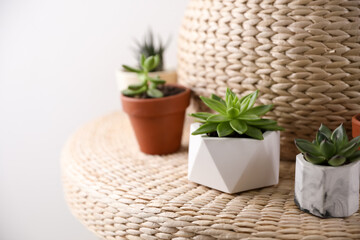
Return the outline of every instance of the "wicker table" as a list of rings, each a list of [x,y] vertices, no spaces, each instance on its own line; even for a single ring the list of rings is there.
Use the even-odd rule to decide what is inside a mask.
[[[276,186],[230,195],[187,181],[187,148],[188,128],[186,126],[182,149],[177,153],[165,156],[149,156],[139,152],[129,122],[124,114],[114,113],[88,124],[75,133],[65,147],[62,158],[63,181],[66,199],[73,213],[88,228],[103,239],[244,239],[360,239],[360,213],[358,212],[351,217],[344,219],[321,219],[298,210],[293,201],[294,162],[281,162],[280,183]]]

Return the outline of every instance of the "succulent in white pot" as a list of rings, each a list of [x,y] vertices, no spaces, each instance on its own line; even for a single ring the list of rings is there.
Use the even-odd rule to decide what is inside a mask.
[[[208,107],[217,112],[217,114],[205,112],[201,112],[189,114],[197,119],[200,123],[192,123],[191,128],[192,133],[190,137],[189,147],[188,180],[228,193],[234,193],[278,184],[279,174],[280,146],[280,134],[279,130],[284,130],[274,120],[262,118],[273,106],[271,105],[262,105],[254,107],[258,94],[258,90],[239,99],[235,93],[227,88],[225,100],[214,94],[209,98],[201,97],[202,100]]]
[[[321,125],[316,135],[316,139],[311,142],[303,139],[295,139],[295,144],[301,153],[297,155],[296,160],[295,183],[295,204],[302,210],[322,218],[339,217],[347,217],[358,211],[359,207],[359,186],[360,152],[358,149],[360,145],[360,136],[349,141],[344,127],[342,124],[332,132],[326,125]]]
[[[138,61],[138,67],[131,67],[124,65],[119,69],[116,72],[117,83],[119,91],[126,89],[130,85],[138,83],[138,72],[135,70],[141,67],[141,60],[143,55],[146,58],[153,56],[159,56],[159,62],[156,68],[155,68],[148,72],[149,77],[163,79],[166,83],[175,84],[177,81],[177,76],[175,68],[170,70],[165,69],[164,56],[168,43],[163,44],[163,43],[160,37],[157,42],[157,45],[154,39],[152,31],[150,30],[142,42],[136,41],[135,42],[137,46],[135,50],[135,56]]]

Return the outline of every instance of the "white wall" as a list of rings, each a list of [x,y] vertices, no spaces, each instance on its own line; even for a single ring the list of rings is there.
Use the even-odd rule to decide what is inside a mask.
[[[161,32],[164,39],[171,34],[173,40],[165,58],[171,67],[176,65],[176,38],[182,15],[186,6],[187,0],[133,0],[129,1],[117,0],[64,0],[58,1],[50,0],[0,0],[0,240],[88,240],[96,238],[70,214],[63,198],[60,177],[59,158],[62,147],[68,136],[84,123],[99,116],[120,108],[119,99],[116,89],[114,72],[122,63],[134,63],[133,54],[129,48],[132,44],[132,39],[142,37],[147,28],[151,26],[155,32]]]

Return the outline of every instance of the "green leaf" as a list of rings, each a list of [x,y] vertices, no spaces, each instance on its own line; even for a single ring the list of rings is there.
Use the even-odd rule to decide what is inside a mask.
[[[239,110],[233,107],[232,107],[228,109],[227,110],[227,115],[231,118],[236,118],[239,114]]]
[[[342,123],[341,125],[334,130],[331,136],[331,140],[334,142],[338,149],[339,149],[348,142],[348,139],[345,128],[344,127]]]
[[[358,160],[360,160],[360,151],[358,150],[350,156],[349,159],[350,162],[354,162]]]
[[[258,96],[258,90],[256,90],[256,91],[252,93],[249,95],[250,97],[249,103],[246,109],[244,110],[246,111],[252,108],[255,103],[256,100]]]
[[[233,95],[231,90],[229,89],[231,88],[227,88],[226,93],[225,99],[226,103],[226,106],[229,108],[233,107]]]
[[[303,153],[308,153],[312,155],[319,156],[321,156],[321,152],[319,147],[316,145],[306,140],[302,139],[295,139],[295,144],[299,151]]]
[[[360,146],[360,136],[357,137],[353,139],[342,147],[338,152],[338,154],[343,156],[346,157],[350,157]]]
[[[224,137],[229,135],[233,133],[234,131],[231,127],[229,123],[230,122],[223,122],[219,124],[218,124],[217,128],[217,132],[219,137]]]
[[[159,90],[155,88],[153,89],[148,89],[147,91],[147,95],[153,98],[159,98],[163,97],[163,93]]]
[[[165,80],[161,80],[158,75],[157,77],[156,75],[156,78],[154,78],[148,77],[148,79],[152,82],[156,84],[164,84],[167,82]]]
[[[324,139],[320,144],[320,150],[322,154],[326,159],[330,159],[336,152],[336,146],[331,142],[326,139]]]
[[[144,54],[141,54],[141,56],[140,63],[143,68],[145,60],[146,59]]]
[[[230,121],[230,126],[231,126],[233,130],[240,134],[244,134],[246,132],[247,128],[247,126],[245,122],[240,120],[235,119]]]
[[[224,100],[218,96],[214,94],[211,94],[211,99],[221,102],[225,107],[226,105],[226,104]]]
[[[264,115],[273,108],[273,105],[263,105],[259,106],[252,108],[247,111],[246,110],[246,114],[252,114],[260,116],[263,116]]]
[[[215,114],[217,115],[213,115],[208,118],[207,117],[207,122],[214,122],[218,123],[222,122],[229,121],[229,118],[220,114]]]
[[[227,115],[226,108],[221,102],[210,98],[205,98],[207,97],[200,96],[201,100],[210,108],[224,115]]]
[[[256,115],[252,114],[248,114],[247,113],[243,114],[240,114],[237,118],[237,119],[244,120],[257,120],[261,119]]]
[[[160,61],[160,59],[159,55],[155,55],[153,65],[151,67],[150,71],[156,68],[158,65]]]
[[[269,119],[260,119],[256,120],[249,120],[245,121],[247,122],[247,124],[255,126],[264,125],[268,125],[277,124],[277,122],[273,120]]]
[[[141,73],[142,71],[138,69],[136,69],[126,65],[122,65],[122,67],[126,70],[130,72]]]
[[[339,166],[344,164],[346,160],[347,159],[343,156],[338,155],[334,156],[328,161],[328,163],[329,165],[334,166]]]
[[[207,123],[203,124],[196,130],[191,134],[194,135],[209,133],[214,132],[217,130],[218,123]]]
[[[154,58],[155,57],[151,56],[147,58],[146,59],[144,63],[144,67],[143,65],[144,70],[149,72],[150,71],[152,70],[152,67],[154,63]]]
[[[264,139],[262,134],[261,130],[260,130],[256,128],[251,126],[247,126],[247,130],[246,130],[245,134],[251,137],[259,140],[263,140]]]
[[[332,132],[331,131],[329,128],[322,124],[321,125],[319,129],[320,132],[325,136],[327,137],[325,138],[331,139]]]
[[[205,120],[209,117],[213,115],[213,114],[206,112],[197,112],[199,113],[194,113],[190,114],[190,116],[204,120]]]
[[[316,143],[319,145],[322,141],[326,139],[326,140],[331,141],[329,137],[328,139],[322,132],[318,131],[317,130],[316,137]]]
[[[138,79],[142,81],[146,81],[147,79],[147,74],[142,73],[138,73],[137,75]]]
[[[146,91],[147,90],[147,86],[146,85],[141,88],[136,90],[126,89],[122,91],[122,94],[126,96],[132,96],[140,94]]]
[[[307,161],[312,163],[315,164],[321,164],[326,161],[326,158],[322,156],[315,156],[311,154],[307,153],[304,153],[304,157]]]
[[[275,124],[272,124],[268,125],[262,125],[256,126],[259,128],[264,130],[275,131],[283,131],[284,129],[284,128]]]
[[[136,90],[144,86],[145,86],[146,82],[146,81],[141,82],[143,83],[133,84],[129,85],[128,88],[128,89],[135,90]]]

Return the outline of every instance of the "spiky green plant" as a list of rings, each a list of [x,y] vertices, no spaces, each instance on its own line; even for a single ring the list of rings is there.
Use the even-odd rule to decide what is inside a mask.
[[[166,83],[165,81],[160,79],[159,76],[153,78],[148,75],[149,72],[154,69],[158,66],[160,59],[159,55],[151,56],[146,58],[144,55],[141,55],[141,61],[140,59],[141,67],[138,69],[133,68],[123,64],[123,68],[131,72],[137,73],[138,78],[141,82],[137,84],[133,84],[128,86],[128,88],[122,91],[122,94],[126,96],[133,96],[131,97],[140,96],[146,93],[147,96],[153,98],[158,98],[163,97],[163,93],[157,88],[158,85]]]
[[[137,47],[135,50],[135,53],[136,59],[140,59],[140,58],[143,54],[146,58],[157,55],[159,56],[159,64],[153,69],[149,72],[162,71],[164,70],[164,61],[163,56],[166,49],[168,45],[168,43],[164,44],[163,43],[161,38],[159,37],[157,42],[159,43],[157,45],[155,42],[155,38],[154,40],[153,31],[149,30],[147,35],[145,36],[143,41],[141,42],[135,40]],[[141,67],[141,62],[139,62],[138,66]]]
[[[295,139],[295,144],[299,151],[303,154],[305,159],[311,163],[319,165],[340,166],[360,159],[360,152],[358,149],[360,146],[360,136],[356,137],[349,141],[343,123],[332,132],[329,128],[322,124],[316,134],[316,139],[311,142],[303,139]]]
[[[273,120],[260,118],[272,109],[273,105],[262,105],[254,107],[254,105],[258,95],[258,90],[239,99],[234,92],[227,88],[225,100],[221,99],[219,96],[212,94],[210,98],[200,97],[207,106],[217,112],[219,114],[214,114],[206,112],[202,112],[190,114],[192,116],[196,118],[203,123],[197,130],[192,133],[192,135],[217,133],[218,137],[246,135],[252,138],[263,140],[263,131],[272,131],[283,130],[283,128],[277,125],[277,122]]]

